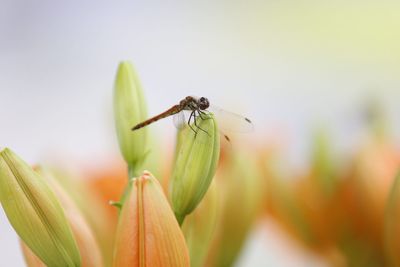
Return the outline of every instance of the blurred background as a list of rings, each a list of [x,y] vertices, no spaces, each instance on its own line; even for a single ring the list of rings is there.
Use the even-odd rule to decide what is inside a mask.
[[[11,148],[32,164],[41,161],[61,161],[71,166],[95,166],[119,155],[112,114],[112,90],[116,69],[120,60],[131,60],[139,74],[147,98],[149,114],[156,114],[176,103],[186,95],[207,96],[213,104],[252,118],[256,131],[249,136],[239,137],[252,140],[253,144],[270,144],[278,146],[284,162],[281,168],[295,173],[308,172],[316,128],[321,129],[329,136],[330,144],[339,161],[355,153],[370,130],[369,115],[371,105],[383,116],[385,132],[396,148],[400,139],[400,75],[400,3],[396,1],[263,1],[92,1],[22,1],[0,0],[0,146]],[[253,228],[237,261],[237,266],[331,266],[325,257],[297,241],[275,221],[267,217]],[[24,266],[16,235],[2,210],[0,214],[0,251],[3,266]],[[151,126],[164,150],[173,149],[175,132],[171,118]]]

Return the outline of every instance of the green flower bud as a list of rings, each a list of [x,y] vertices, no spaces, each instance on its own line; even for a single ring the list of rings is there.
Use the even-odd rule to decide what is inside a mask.
[[[147,119],[147,108],[143,92],[138,78],[130,62],[122,62],[119,66],[116,77],[114,92],[114,114],[117,134],[121,153],[128,164],[131,171],[130,176],[135,176],[139,172],[147,151],[147,127],[136,131],[132,131],[131,128],[137,124]]]
[[[216,122],[213,115],[209,113],[205,119],[198,118],[196,122],[197,127],[193,125],[193,129],[197,129],[197,133],[189,127],[184,127],[178,135],[177,151],[175,158],[175,163],[171,179],[171,200],[173,209],[178,220],[181,224],[186,216],[193,211],[205,195],[215,173],[219,157],[220,149],[220,138]]]
[[[9,149],[4,149],[0,154],[0,201],[11,224],[19,236],[32,251],[49,267],[66,266],[70,267],[75,266],[81,266],[81,258],[73,235],[63,210],[57,198],[44,179],[27,164]]]

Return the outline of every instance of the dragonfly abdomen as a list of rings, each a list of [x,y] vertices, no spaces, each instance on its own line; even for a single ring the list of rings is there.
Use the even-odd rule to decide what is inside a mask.
[[[175,114],[181,111],[182,109],[183,108],[179,105],[176,105],[174,106],[162,113],[146,120],[138,124],[131,129],[132,131],[137,130],[150,124],[159,120]]]

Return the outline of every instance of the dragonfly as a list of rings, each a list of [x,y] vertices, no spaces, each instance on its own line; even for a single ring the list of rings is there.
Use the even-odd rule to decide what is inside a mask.
[[[249,132],[253,131],[253,125],[250,119],[228,111],[226,111],[210,104],[209,100],[205,97],[198,98],[193,96],[187,96],[175,105],[163,112],[140,123],[136,125],[132,128],[132,131],[138,130],[155,122],[161,119],[174,115],[174,122],[178,129],[185,125],[185,117],[184,112],[186,111],[190,113],[189,118],[187,121],[187,125],[197,134],[198,130],[200,130],[206,133],[208,133],[198,126],[196,121],[199,116],[202,119],[208,119],[207,115],[210,109],[217,119],[220,130],[224,131],[239,132]],[[224,132],[223,134],[226,140],[230,142],[230,139]],[[191,123],[193,119],[193,124]]]

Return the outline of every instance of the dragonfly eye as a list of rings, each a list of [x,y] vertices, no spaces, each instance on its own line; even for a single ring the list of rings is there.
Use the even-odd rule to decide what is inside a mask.
[[[209,106],[209,102],[207,98],[203,97],[202,96],[199,100],[199,101],[198,105],[201,110],[207,109]]]

